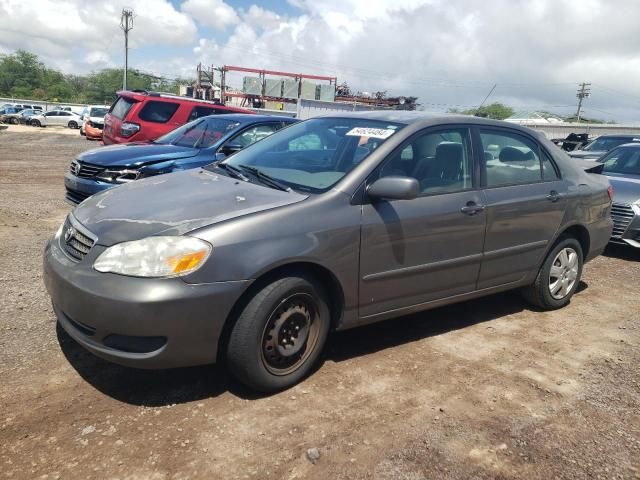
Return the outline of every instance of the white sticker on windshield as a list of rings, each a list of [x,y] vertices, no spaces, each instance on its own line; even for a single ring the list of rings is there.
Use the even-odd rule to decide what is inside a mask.
[[[386,139],[394,133],[395,133],[395,130],[391,129],[374,128],[366,127],[355,127],[345,134],[348,136],[353,136],[368,137],[373,138]]]

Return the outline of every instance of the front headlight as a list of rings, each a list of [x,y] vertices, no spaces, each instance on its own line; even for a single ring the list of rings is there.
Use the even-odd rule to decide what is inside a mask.
[[[141,177],[141,173],[139,170],[131,169],[125,169],[121,170],[105,170],[95,176],[97,179],[111,183],[127,183],[135,180]]]
[[[108,248],[98,257],[93,266],[95,270],[102,272],[108,272],[137,277],[172,277],[185,275],[193,272],[202,266],[210,255],[213,247],[207,242],[193,237],[184,236],[156,236],[134,241],[117,244]]]

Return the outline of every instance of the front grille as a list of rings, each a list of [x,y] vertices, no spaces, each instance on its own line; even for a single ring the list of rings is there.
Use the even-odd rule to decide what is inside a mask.
[[[77,205],[83,201],[90,196],[90,195],[83,192],[67,189],[66,192],[65,198],[70,202]]]
[[[613,203],[612,206],[611,215],[614,225],[612,234],[612,238],[621,238],[624,234],[635,215],[635,213],[630,205],[617,203]]]
[[[81,261],[95,244],[96,239],[91,237],[86,233],[81,232],[76,225],[72,224],[68,216],[65,222],[60,239],[61,245],[68,256],[77,261]]]
[[[103,124],[96,123],[92,122],[90,122],[90,126],[97,129],[103,130]]]
[[[78,177],[83,178],[94,178],[98,174],[105,170],[105,168],[100,166],[93,165],[75,160],[70,164],[70,173]]]

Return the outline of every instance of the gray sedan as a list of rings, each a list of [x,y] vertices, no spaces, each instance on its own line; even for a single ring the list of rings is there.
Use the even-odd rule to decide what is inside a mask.
[[[614,193],[612,209],[612,216],[614,225],[611,242],[632,246],[640,249],[640,143],[632,143],[615,148],[599,161],[603,163],[603,173],[609,177]]]
[[[541,310],[565,307],[578,287],[584,263],[602,253],[611,235],[611,193],[606,176],[588,173],[550,143],[527,128],[475,117],[426,115],[414,112],[370,112],[312,119],[288,127],[224,160],[203,168],[132,182],[93,196],[76,207],[44,249],[44,279],[61,326],[86,349],[113,362],[144,368],[177,367],[223,361],[239,380],[258,390],[273,391],[291,386],[309,374],[319,358],[329,330],[341,330],[507,290],[521,289],[529,302]]]

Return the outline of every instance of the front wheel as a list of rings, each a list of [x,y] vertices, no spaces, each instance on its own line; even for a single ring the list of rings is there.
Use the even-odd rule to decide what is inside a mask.
[[[42,126],[39,120],[32,120],[31,123],[32,126],[36,127],[40,127]]]
[[[544,310],[552,310],[561,308],[568,304],[579,285],[583,266],[583,253],[580,243],[574,237],[562,237],[548,254],[538,274],[534,283],[523,290],[525,298],[534,306]]]
[[[78,127],[78,123],[74,121],[70,121],[68,124],[68,127],[71,129],[77,129]]]
[[[273,392],[293,386],[310,373],[319,357],[326,341],[330,323],[330,315],[326,293],[322,287],[313,279],[302,274],[289,277],[280,278],[265,286],[254,295],[241,312],[230,333],[226,348],[226,358],[229,368],[236,378],[249,387],[265,392]]]

